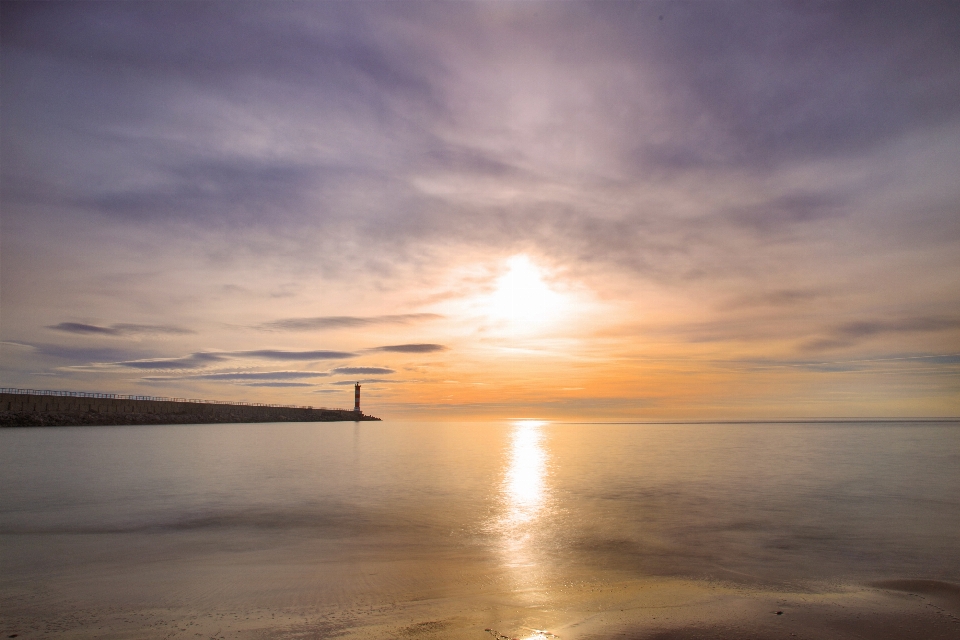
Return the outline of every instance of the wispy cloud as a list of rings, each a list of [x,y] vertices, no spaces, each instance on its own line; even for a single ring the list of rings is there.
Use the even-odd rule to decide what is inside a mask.
[[[370,349],[369,351],[404,353],[430,353],[448,350],[448,347],[439,344],[425,343],[417,343],[415,344],[408,344],[381,346]]]
[[[781,195],[762,203],[745,205],[724,211],[722,215],[733,223],[754,229],[765,234],[773,232],[788,232],[792,226],[825,220],[842,216],[848,211],[843,198],[835,195],[821,192],[806,192]]]
[[[848,347],[870,337],[882,335],[943,332],[960,328],[960,318],[944,317],[913,317],[897,319],[876,319],[855,321],[840,324],[826,331],[824,337],[808,341],[802,345],[805,350],[814,351],[834,349]]]
[[[334,359],[349,359],[357,354],[346,352],[321,350],[307,351],[263,350],[253,350],[251,351],[214,352],[198,352],[181,358],[163,358],[132,360],[110,363],[119,366],[140,369],[195,369],[205,367],[212,363],[239,358],[252,358],[281,361],[312,361]]]
[[[200,352],[179,358],[167,358],[132,360],[111,363],[119,366],[137,369],[194,369],[206,367],[212,363],[224,361],[228,358],[225,354],[204,352]]]
[[[331,372],[335,374],[390,374],[395,373],[395,370],[387,368],[377,367],[339,367],[332,370]]]
[[[439,319],[443,316],[432,313],[416,313],[412,314],[386,315],[365,317],[355,316],[329,316],[298,318],[289,318],[268,322],[259,326],[263,329],[286,331],[309,331],[360,327],[373,325],[396,324],[407,324]]]
[[[235,357],[242,356],[276,360],[303,361],[334,359],[345,359],[355,357],[355,353],[348,352],[321,350],[305,351],[267,350],[239,351],[228,354]]]
[[[285,380],[313,378],[330,376],[330,372],[302,371],[277,371],[255,372],[234,372],[216,372],[170,376],[145,377],[140,379],[151,381],[164,380],[202,380],[225,381]]]
[[[313,385],[309,383],[293,382],[248,382],[244,383],[240,383],[244,386],[253,387],[280,388],[297,388],[312,387]]]
[[[839,359],[835,360],[811,359],[792,359],[760,358],[713,361],[711,365],[721,369],[727,369],[759,371],[766,371],[788,369],[798,369],[816,372],[849,372],[870,371],[882,368],[889,370],[900,368],[915,368],[920,366],[934,372],[939,372],[945,375],[956,375],[956,366],[960,364],[960,354],[945,354],[915,353],[913,354],[893,354],[879,355],[866,358]]]
[[[119,335],[119,331],[115,328],[104,327],[79,323],[67,322],[63,322],[56,325],[47,326],[47,328],[70,333],[85,334]]]
[[[327,377],[331,373],[319,371],[218,371],[217,372],[177,375],[147,376],[140,378],[141,382],[157,383],[183,382],[198,381],[228,383],[245,387],[268,388],[306,388],[315,387],[317,383],[304,381],[308,379]]]
[[[779,289],[770,291],[741,294],[718,305],[721,310],[728,311],[744,308],[769,307],[793,307],[814,301],[827,295],[827,290],[803,289]]]
[[[143,350],[106,347],[79,347],[75,346],[44,343],[18,343],[24,347],[33,350],[37,355],[78,364],[86,364],[139,359],[152,354]]]
[[[386,383],[408,382],[410,381],[395,380],[389,379],[369,378],[367,379],[362,379],[358,381],[363,384]],[[329,383],[332,385],[341,386],[353,386],[357,381],[348,380]]]
[[[100,335],[119,336],[145,334],[176,335],[193,334],[197,332],[187,329],[169,325],[134,324],[126,323],[120,323],[107,326],[103,326],[73,322],[62,322],[55,325],[48,326],[49,329],[73,334],[86,335]]]

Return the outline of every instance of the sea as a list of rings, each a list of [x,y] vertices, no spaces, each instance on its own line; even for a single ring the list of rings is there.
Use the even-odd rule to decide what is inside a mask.
[[[888,580],[921,579],[960,583],[960,423],[928,421],[652,424],[568,423],[527,420],[488,422],[387,422],[13,428],[0,430],[0,605],[23,608],[33,603],[43,611],[154,611],[161,607],[210,611],[341,612],[337,624],[301,637],[333,637],[353,626],[410,618],[417,603],[457,602],[456,611],[485,610],[494,623],[501,608],[559,607],[607,585],[658,579],[799,591]]]

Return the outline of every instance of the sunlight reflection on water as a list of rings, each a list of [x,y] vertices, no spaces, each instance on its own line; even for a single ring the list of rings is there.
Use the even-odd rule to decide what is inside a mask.
[[[513,423],[514,430],[511,436],[511,452],[510,465],[506,473],[504,492],[508,508],[507,524],[517,526],[528,524],[537,517],[543,506],[545,489],[545,477],[547,457],[542,445],[543,436],[542,428],[546,423],[542,421],[524,420]]]
[[[543,519],[549,492],[547,482],[549,459],[544,444],[543,429],[547,422],[534,420],[521,420],[513,423],[509,439],[509,464],[504,475],[501,488],[501,512],[494,524],[500,538],[500,550],[504,566],[525,569],[522,576],[516,578],[527,587],[536,581],[536,575],[543,569],[537,543],[542,536]]]

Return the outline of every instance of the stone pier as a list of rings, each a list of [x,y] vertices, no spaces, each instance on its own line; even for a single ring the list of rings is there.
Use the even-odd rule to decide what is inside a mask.
[[[108,394],[49,392],[26,393],[19,390],[15,392],[0,392],[0,427],[34,426],[170,424],[194,424],[217,423],[365,421],[380,420],[359,412],[338,409],[243,403],[231,403],[181,399],[166,399]]]

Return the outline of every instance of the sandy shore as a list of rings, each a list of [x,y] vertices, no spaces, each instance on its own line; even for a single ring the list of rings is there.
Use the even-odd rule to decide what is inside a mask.
[[[461,639],[516,638],[687,640],[703,638],[734,638],[746,640],[801,639],[838,640],[872,638],[880,640],[900,638],[949,639],[960,637],[960,586],[936,581],[907,580],[833,588],[816,592],[771,591],[726,584],[652,578],[620,584],[578,584],[554,593],[548,606],[538,593],[493,592],[458,597],[332,607],[231,607],[202,609],[96,606],[82,600],[53,602],[50,595],[28,589],[4,591],[0,629],[3,638],[177,638],[302,639],[338,638],[362,640],[385,638]]]
[[[7,484],[0,520],[0,638],[202,639],[493,640],[844,639],[960,639],[957,476],[943,432],[917,427],[854,430],[796,428],[676,431],[555,429],[543,449],[524,462],[513,457],[513,444],[535,434],[521,428],[377,424],[375,430],[363,425],[236,425],[210,428],[6,430],[3,451]],[[905,457],[863,456],[872,445],[915,452]],[[758,440],[767,437],[771,460],[753,465]],[[931,455],[919,457],[912,448],[926,436]],[[785,448],[808,447],[787,457],[774,455]],[[787,459],[804,461],[791,471],[783,469]],[[840,442],[847,454],[830,458]],[[632,442],[629,456],[616,453]]]

